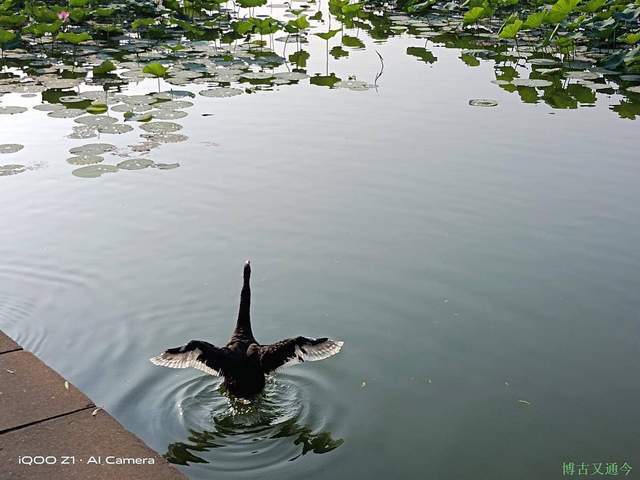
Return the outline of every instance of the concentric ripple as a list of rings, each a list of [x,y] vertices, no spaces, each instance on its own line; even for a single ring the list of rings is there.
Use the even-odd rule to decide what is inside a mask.
[[[255,474],[266,469],[273,469],[311,453],[320,454],[331,452],[343,444],[343,439],[337,437],[327,430],[327,419],[335,419],[335,412],[327,411],[327,406],[314,405],[310,391],[323,387],[310,378],[279,375],[268,378],[264,393],[252,402],[232,398],[227,395],[221,380],[213,377],[201,376],[178,385],[172,390],[168,391],[162,405],[166,406],[159,419],[164,430],[171,424],[184,438],[169,444],[164,455],[170,462],[182,465],[212,464],[217,472],[238,472]]]

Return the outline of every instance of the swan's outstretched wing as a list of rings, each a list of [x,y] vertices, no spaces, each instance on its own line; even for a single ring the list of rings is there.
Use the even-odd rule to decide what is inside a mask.
[[[169,349],[157,356],[149,359],[154,364],[171,368],[195,368],[214,376],[222,376],[225,369],[226,361],[228,353],[225,349],[216,347],[208,342],[193,340],[183,346]]]
[[[345,342],[322,338],[316,339],[304,337],[289,338],[270,345],[264,345],[259,347],[259,357],[262,368],[265,373],[273,371],[281,367],[292,365],[306,361],[316,361],[328,358],[338,353]]]

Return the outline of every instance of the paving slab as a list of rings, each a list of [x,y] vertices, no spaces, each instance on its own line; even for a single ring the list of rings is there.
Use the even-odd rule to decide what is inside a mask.
[[[58,480],[104,480],[108,479],[163,480],[182,480],[187,478],[184,474],[148,447],[138,438],[123,428],[116,420],[103,410],[87,409],[78,412],[9,432],[0,435],[0,463],[2,480],[33,480],[37,479]],[[39,462],[44,461],[50,464],[34,465],[25,465],[33,460]]]
[[[0,330],[0,354],[11,351],[22,349],[19,345],[9,337]]]
[[[0,354],[0,434],[4,431],[27,425],[50,418],[70,413],[93,405],[90,399],[71,384],[65,383],[65,379],[48,367],[31,353],[21,350],[12,352]],[[1,443],[5,442],[0,438]]]

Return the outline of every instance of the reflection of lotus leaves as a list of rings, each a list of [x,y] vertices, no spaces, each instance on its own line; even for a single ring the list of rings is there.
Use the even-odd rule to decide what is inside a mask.
[[[339,81],[334,84],[334,88],[344,88],[355,91],[363,91],[372,88],[372,85],[365,83],[367,82],[356,80],[345,80],[343,81]]]
[[[88,165],[100,163],[105,159],[98,155],[84,154],[82,155],[75,156],[67,159],[67,162],[73,165]]]
[[[18,114],[27,111],[27,108],[20,106],[0,106],[0,114],[4,114],[9,115]]]
[[[74,122],[82,124],[88,126],[104,126],[113,124],[118,122],[116,118],[101,115],[97,116],[91,115],[88,115],[80,117],[74,119]]]
[[[67,136],[67,138],[76,139],[83,139],[92,138],[97,136],[97,132],[96,128],[92,126],[83,125],[81,126],[73,126],[73,132]]]
[[[22,165],[14,164],[11,164],[7,165],[0,165],[0,176],[8,176],[18,174],[23,172],[27,170],[26,166]]]
[[[511,83],[516,86],[520,86],[538,88],[545,88],[554,84],[550,81],[542,79],[529,79],[515,78]]]
[[[185,141],[189,138],[186,135],[173,133],[149,133],[145,134],[142,134],[141,137],[154,142],[165,143],[177,143]]]
[[[0,154],[5,154],[18,152],[24,148],[24,146],[20,144],[0,144]]]
[[[110,124],[108,125],[104,125],[98,126],[98,132],[105,134],[121,134],[128,133],[134,129],[130,125],[120,124]]]
[[[77,169],[72,171],[72,174],[78,177],[85,178],[96,178],[106,173],[114,173],[118,171],[118,167],[111,165],[105,165],[97,164],[83,167]]]
[[[151,122],[140,126],[141,129],[147,132],[152,133],[166,133],[175,132],[182,129],[182,125],[172,122],[167,122],[162,121],[158,122]]]
[[[91,143],[69,149],[69,153],[76,155],[98,155],[116,150],[116,148],[114,145],[103,143]]]
[[[275,74],[274,73],[274,77],[285,80],[290,81],[296,81],[305,79],[309,78],[309,76],[305,74],[298,72],[280,72]]]
[[[199,94],[206,97],[217,98],[224,98],[236,96],[242,94],[242,90],[236,88],[226,87],[218,87],[220,88],[209,89],[200,91]]]
[[[86,113],[86,111],[82,109],[68,108],[60,110],[51,111],[46,115],[52,118],[72,118],[77,117]]]
[[[490,99],[473,99],[469,101],[469,105],[471,106],[484,107],[494,107],[498,105],[498,102],[494,100]]]
[[[153,161],[146,159],[131,159],[120,162],[117,165],[118,168],[126,170],[138,170],[143,169],[149,167],[153,165]]]
[[[170,101],[165,101],[154,103],[152,106],[159,109],[172,109],[172,110],[188,108],[193,106],[194,104],[191,102],[183,100],[168,100]]]
[[[150,111],[150,115],[154,118],[160,120],[170,120],[179,119],[187,116],[187,112],[179,110],[163,109],[156,110]]]

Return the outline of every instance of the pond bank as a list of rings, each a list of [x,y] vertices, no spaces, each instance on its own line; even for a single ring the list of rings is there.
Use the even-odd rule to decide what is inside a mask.
[[[128,431],[108,413],[96,407],[90,399],[33,355],[0,331],[0,442],[0,464],[4,473],[3,478],[12,479],[30,479],[35,478],[96,479],[126,478],[147,479],[182,479],[186,477],[137,437]]]

